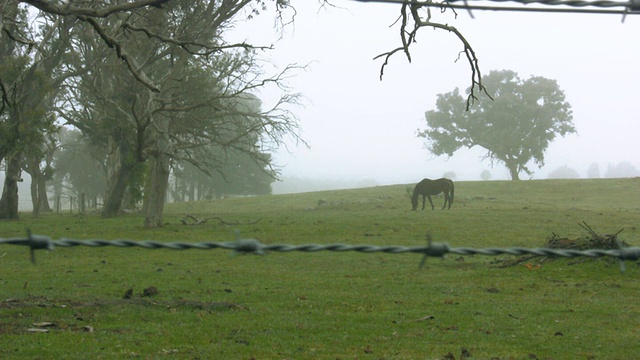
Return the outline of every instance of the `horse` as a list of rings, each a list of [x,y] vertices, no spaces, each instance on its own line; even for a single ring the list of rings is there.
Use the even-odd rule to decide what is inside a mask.
[[[425,199],[427,197],[434,211],[434,206],[430,195],[436,195],[443,192],[446,200],[442,209],[444,210],[448,203],[449,210],[454,198],[454,184],[452,180],[446,178],[442,178],[435,180],[427,179],[425,178],[415,186],[411,200],[412,204],[412,210],[417,210],[418,204],[418,197],[422,194],[422,210],[425,210]]]

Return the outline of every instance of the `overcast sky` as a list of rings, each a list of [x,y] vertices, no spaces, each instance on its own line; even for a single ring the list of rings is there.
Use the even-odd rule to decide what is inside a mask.
[[[425,128],[424,112],[435,108],[436,95],[458,88],[462,91],[470,85],[471,71],[465,58],[456,61],[463,46],[454,35],[441,30],[422,29],[412,49],[412,64],[400,52],[392,58],[381,82],[379,78],[381,62],[372,58],[400,45],[398,25],[393,25],[399,13],[399,5],[335,1],[341,8],[321,9],[315,1],[291,1],[298,11],[294,24],[286,28],[280,40],[274,35],[272,13],[262,15],[258,20],[238,27],[238,36],[254,43],[274,44],[275,49],[264,54],[280,68],[290,63],[309,64],[309,69],[289,80],[289,85],[306,96],[305,107],[295,108],[302,130],[301,134],[311,147],[291,145],[274,156],[284,177],[311,178],[325,180],[372,181],[380,185],[416,182],[425,177],[436,178],[449,171],[455,172],[457,180],[478,180],[483,169],[490,170],[493,179],[509,179],[508,172],[500,162],[492,168],[487,160],[482,161],[483,149],[461,149],[450,158],[433,156],[425,149],[424,140],[416,136],[416,130]],[[432,19],[457,27],[474,47],[482,72],[487,75],[491,70],[514,70],[524,80],[533,75],[556,80],[572,107],[577,134],[556,138],[545,153],[546,165],[540,169],[532,164],[533,179],[545,179],[551,171],[566,165],[585,177],[589,164],[598,163],[602,176],[608,167],[627,160],[640,170],[640,116],[638,112],[640,80],[640,15],[627,16],[623,24],[621,15],[599,15],[473,11],[474,20],[464,11],[458,11],[458,19],[434,9]],[[260,95],[267,103],[274,94],[267,91]],[[522,172],[521,179],[531,178]]]

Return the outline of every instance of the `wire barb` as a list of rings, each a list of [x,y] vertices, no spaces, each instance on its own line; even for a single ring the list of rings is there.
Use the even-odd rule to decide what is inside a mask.
[[[259,255],[264,255],[265,253],[263,249],[264,245],[260,241],[256,239],[237,239],[234,244],[235,248],[235,252],[242,253],[246,254],[251,253]]]
[[[40,235],[35,235],[31,233],[30,229],[27,229],[27,238],[18,238],[0,239],[0,244],[22,245],[30,247],[30,259],[33,264],[36,264],[35,254],[35,250],[44,249],[53,250],[53,243],[49,237]]]
[[[424,267],[428,256],[444,258],[444,255],[450,251],[448,245],[440,243],[433,243],[431,234],[428,233],[426,236],[427,240],[427,247],[423,250],[424,255],[420,263],[418,268],[421,269]]]

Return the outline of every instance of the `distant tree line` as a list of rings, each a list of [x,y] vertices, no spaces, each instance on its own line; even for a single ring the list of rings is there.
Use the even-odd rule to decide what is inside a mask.
[[[239,152],[233,159],[228,159],[218,172],[207,173],[187,161],[172,161],[166,195],[174,202],[206,200],[221,198],[227,195],[262,195],[271,193],[271,186],[275,178],[271,169],[263,168],[248,155]],[[103,147],[88,142],[80,131],[63,127],[58,134],[57,148],[52,154],[49,166],[54,173],[49,182],[48,191],[56,200],[61,196],[67,196],[77,199],[84,197],[88,205],[94,208],[103,208],[107,186],[107,155]],[[149,169],[143,164],[134,169],[123,197],[122,208],[131,209],[138,207],[143,201],[145,178]],[[271,159],[264,159],[264,163],[269,163]],[[264,157],[271,157],[268,153]]]
[[[598,178],[602,177],[607,178],[616,178],[635,177],[640,176],[640,171],[629,162],[624,161],[615,165],[613,164],[608,164],[605,173],[601,176],[599,165],[596,163],[592,163],[587,170],[586,175],[587,178]],[[580,176],[578,172],[572,168],[565,165],[555,169],[549,173],[548,178],[557,179],[566,179],[579,178]]]

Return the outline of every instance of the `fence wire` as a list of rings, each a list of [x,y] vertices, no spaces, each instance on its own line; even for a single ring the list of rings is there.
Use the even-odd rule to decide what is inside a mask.
[[[623,15],[640,13],[640,0],[619,1],[599,0],[586,1],[580,0],[483,0],[479,1],[475,0],[448,0],[441,2],[435,2],[431,0],[419,1],[415,0],[411,1],[403,0],[354,0],[363,3],[409,4],[422,7],[447,7],[455,9],[476,10],[501,11],[535,12],[576,13],[607,14],[614,14]],[[486,5],[493,3],[513,3],[526,6],[506,6]]]
[[[583,250],[517,247],[503,248],[481,248],[463,247],[455,248],[443,243],[432,242],[431,237],[427,235],[428,245],[415,247],[332,244],[301,244],[297,245],[283,244],[265,244],[256,239],[251,238],[225,242],[199,242],[195,243],[181,242],[162,242],[147,240],[140,241],[125,239],[112,240],[96,239],[80,240],[64,238],[54,240],[47,236],[29,233],[26,237],[8,238],[0,238],[0,245],[20,245],[30,247],[31,262],[35,264],[35,251],[43,249],[52,250],[56,247],[73,247],[77,246],[100,247],[111,246],[127,248],[132,247],[138,247],[146,249],[186,250],[190,249],[207,250],[221,249],[234,251],[235,253],[265,255],[268,251],[283,252],[309,252],[330,251],[339,252],[352,251],[364,253],[374,253],[379,252],[393,254],[412,253],[424,255],[419,265],[421,269],[428,257],[436,257],[443,258],[446,254],[495,256],[500,255],[531,255],[545,257],[563,257],[567,258],[584,257],[595,258],[609,256],[620,260],[621,270],[624,270],[624,261],[629,260],[636,261],[640,259],[640,247],[621,247],[617,249],[593,249]]]

